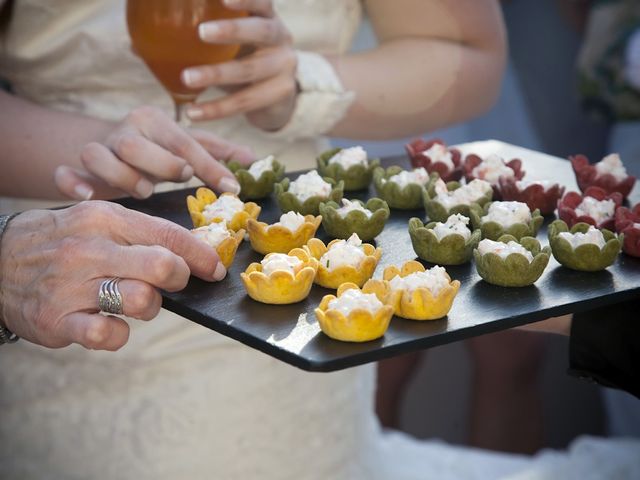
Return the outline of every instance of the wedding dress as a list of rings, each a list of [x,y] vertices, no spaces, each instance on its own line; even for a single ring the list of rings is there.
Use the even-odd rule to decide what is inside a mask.
[[[328,374],[305,373],[164,310],[153,322],[133,322],[129,344],[117,353],[91,352],[75,345],[58,351],[45,349],[23,341],[2,348],[0,355],[0,479],[155,479],[285,480],[290,479],[388,480],[505,478],[538,468],[569,468],[573,462],[593,458],[589,465],[607,464],[591,452],[598,441],[588,439],[577,445],[578,456],[549,453],[538,463],[522,456],[495,454],[451,446],[438,442],[419,442],[401,434],[384,434],[372,413],[376,373],[373,364]],[[171,111],[170,99],[131,50],[124,17],[125,0],[17,0],[11,29],[0,62],[0,75],[9,79],[17,95],[51,108],[117,120],[137,105],[154,104]],[[296,48],[327,53],[345,53],[359,22],[362,8],[357,0],[274,0],[275,6],[294,36]],[[239,116],[203,125],[222,137],[254,147],[259,154],[275,153],[292,168],[311,165],[323,140],[284,141],[264,135]],[[34,204],[4,200],[2,210],[25,208]],[[606,445],[612,455],[627,450]],[[629,460],[618,463],[629,468]]]

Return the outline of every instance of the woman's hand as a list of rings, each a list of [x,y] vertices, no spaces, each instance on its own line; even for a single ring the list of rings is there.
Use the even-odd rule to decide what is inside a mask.
[[[186,86],[197,89],[213,86],[232,90],[229,94],[213,101],[194,104],[186,112],[193,121],[216,119],[239,114],[246,114],[247,119],[256,126],[267,131],[278,130],[286,124],[292,114],[297,93],[295,77],[296,58],[290,33],[275,13],[271,0],[224,0],[225,6],[231,9],[248,11],[251,16],[243,18],[207,22],[200,25],[200,38],[205,42],[215,44],[241,44],[252,49],[251,53],[235,60],[214,65],[195,66],[183,71],[182,79]]]
[[[154,184],[161,181],[185,182],[195,175],[208,185],[217,190],[238,193],[240,188],[233,174],[217,160],[235,160],[247,164],[256,159],[250,149],[229,143],[210,133],[197,130],[185,131],[163,112],[157,108],[145,106],[134,110],[120,123],[107,133],[103,142],[91,142],[82,149],[80,157],[85,171],[67,166],[59,166],[55,173],[55,182],[60,191],[70,197],[80,200],[95,198],[113,198],[127,194],[137,198],[148,198],[153,192]]]
[[[194,236],[187,230],[171,222],[126,209],[116,204],[95,201],[82,203],[67,209],[55,211],[28,211],[14,218],[5,230],[0,251],[0,317],[11,331],[24,339],[47,347],[58,348],[77,343],[91,349],[116,350],[127,343],[129,332],[128,324],[120,318],[98,313],[98,293],[102,281],[115,277],[122,279],[119,283],[124,315],[143,320],[152,320],[158,313],[163,302],[157,289],[176,291],[185,288],[191,273],[207,281],[219,281],[227,274],[214,249]]]

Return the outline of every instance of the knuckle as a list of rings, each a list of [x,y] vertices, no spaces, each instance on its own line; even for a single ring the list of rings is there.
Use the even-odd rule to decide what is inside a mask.
[[[294,50],[290,48],[287,48],[285,54],[285,70],[293,72],[295,72],[297,68],[297,56]]]
[[[97,317],[90,322],[88,322],[85,332],[83,345],[87,348],[92,349],[99,349],[105,344],[106,344],[110,337],[112,332],[112,327],[108,318],[106,317]]]
[[[157,313],[157,309],[155,308],[157,291],[152,287],[145,283],[136,283],[131,290],[131,296],[125,300],[125,306],[127,306],[130,311],[130,315],[136,318],[147,320],[153,318]]]
[[[153,260],[151,263],[151,274],[155,281],[163,283],[172,277],[174,273],[175,261],[174,254],[166,250],[162,250],[158,249],[154,256]]]
[[[85,165],[90,165],[96,162],[96,161],[100,156],[102,152],[103,146],[96,142],[92,142],[85,145],[81,150],[80,154],[80,158],[81,162]]]
[[[132,133],[123,133],[115,142],[113,148],[116,154],[121,158],[129,158],[135,155],[140,148],[142,141],[142,137],[136,134]]]

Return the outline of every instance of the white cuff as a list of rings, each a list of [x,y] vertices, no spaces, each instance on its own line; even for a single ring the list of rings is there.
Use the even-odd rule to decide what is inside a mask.
[[[262,132],[269,138],[290,141],[305,138],[315,138],[328,132],[343,118],[355,97],[354,92],[345,91],[332,65],[321,55],[316,53],[297,51],[297,64],[296,79],[300,89],[296,101],[296,105],[289,121],[282,129],[274,132]]]

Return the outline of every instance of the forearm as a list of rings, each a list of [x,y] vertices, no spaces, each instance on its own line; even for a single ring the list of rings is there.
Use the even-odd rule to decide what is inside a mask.
[[[55,199],[64,198],[54,185],[54,172],[57,166],[66,165],[81,168],[80,151],[87,144],[94,141],[102,141],[113,127],[112,123],[85,116],[46,109],[4,92],[0,92],[0,160],[4,172],[0,177],[0,194],[6,196]]]
[[[378,48],[362,53],[330,58],[345,88],[356,93],[356,99],[345,117],[330,131],[331,135],[354,138],[385,139],[419,133],[471,118],[483,112],[493,104],[499,91],[506,55],[506,44],[504,28],[498,5],[493,1],[463,0],[417,2],[413,0],[404,0],[400,3],[369,0],[367,4],[376,33],[380,40]]]

